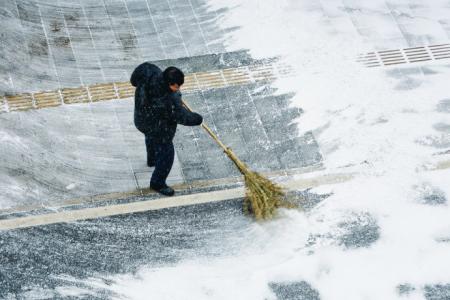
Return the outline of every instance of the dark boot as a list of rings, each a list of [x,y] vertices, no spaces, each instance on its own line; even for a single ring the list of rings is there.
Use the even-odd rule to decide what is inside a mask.
[[[167,196],[171,196],[174,194],[174,190],[166,184],[166,180],[172,167],[174,159],[174,148],[172,142],[168,143],[154,143],[153,145],[155,153],[155,169],[153,172],[150,182],[150,188],[162,194]]]
[[[174,194],[174,190],[170,187],[166,185],[167,186],[159,187],[151,185],[150,185],[150,188],[154,190],[163,195],[168,196],[173,196]]]

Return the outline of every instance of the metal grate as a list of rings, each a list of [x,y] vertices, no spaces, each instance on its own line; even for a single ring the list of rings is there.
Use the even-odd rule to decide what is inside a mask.
[[[0,112],[16,111],[20,110],[37,109],[58,106],[64,104],[87,103],[117,99],[124,99],[133,97],[135,88],[128,82],[115,82],[111,83],[99,84],[74,88],[65,88],[60,90],[31,93],[25,93],[12,96],[6,96],[0,100]],[[182,87],[183,92],[188,92],[198,90],[204,90],[229,86],[247,84],[253,82],[270,81],[280,77],[284,77],[291,76],[294,72],[293,68],[287,65],[275,64],[262,64],[233,68],[203,72],[190,73],[185,76],[185,83]]]
[[[371,67],[388,66],[402,64],[413,63],[445,59],[450,58],[450,44],[442,44],[438,45],[432,45],[417,47],[399,49],[370,52],[359,55],[357,61],[361,63],[366,67]]]
[[[450,44],[444,44],[440,45],[436,45],[430,46],[428,47],[433,56],[435,60],[450,58]]]

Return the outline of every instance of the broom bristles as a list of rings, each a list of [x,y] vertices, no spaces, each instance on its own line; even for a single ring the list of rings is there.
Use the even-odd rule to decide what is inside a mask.
[[[229,157],[236,165],[240,171],[244,175],[246,190],[246,194],[243,207],[244,211],[249,214],[253,214],[257,220],[263,220],[272,218],[275,215],[277,208],[284,207],[291,208],[296,206],[286,201],[286,194],[281,186],[272,182],[267,178],[260,174],[252,171],[241,161],[237,157],[230,148],[227,148],[226,153]]]
[[[217,136],[206,124],[202,123],[202,126],[213,139],[217,142],[227,155],[235,164],[241,173],[244,175],[246,188],[246,196],[244,200],[244,211],[253,214],[257,220],[272,218],[279,207],[286,207],[290,208],[295,206],[285,200],[285,194],[282,188],[265,177],[256,172],[250,171],[246,165],[241,161],[238,158],[229,147],[227,147],[221,142]],[[190,107],[183,101],[184,106],[190,111],[192,111]]]
[[[272,182],[267,178],[256,172],[248,171],[248,173],[244,174],[246,187],[246,196],[244,200],[244,211],[250,214],[253,214],[257,220],[263,220],[272,218],[275,214],[277,209],[281,207],[291,208],[293,205],[285,200],[286,195],[282,187]]]

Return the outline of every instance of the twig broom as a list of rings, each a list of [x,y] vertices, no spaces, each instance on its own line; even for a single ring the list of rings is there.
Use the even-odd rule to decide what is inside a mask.
[[[226,154],[234,163],[244,177],[246,190],[246,195],[244,201],[243,209],[245,213],[252,214],[258,220],[269,219],[273,217],[277,208],[282,207],[293,207],[295,206],[285,200],[286,195],[282,187],[277,184],[272,182],[267,178],[260,174],[249,170],[246,164],[241,161],[230,148],[224,145],[213,131],[204,123],[200,124],[217,143],[222,148]],[[184,106],[190,111],[192,111],[190,107],[183,101]]]

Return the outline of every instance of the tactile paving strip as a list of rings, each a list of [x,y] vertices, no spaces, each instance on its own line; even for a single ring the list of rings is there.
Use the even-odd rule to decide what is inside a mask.
[[[222,73],[227,84],[232,85],[236,85],[248,83],[251,79],[250,77],[250,73],[247,68],[243,67],[245,68],[241,68],[227,69],[223,70]]]
[[[8,110],[6,99],[5,97],[1,97],[0,100],[0,113],[7,112]]]
[[[61,95],[59,91],[54,91],[56,92],[50,92],[34,93],[33,96],[37,107],[41,108],[58,106],[62,104],[62,99]]]
[[[388,66],[402,64],[421,62],[436,60],[446,59],[450,58],[450,44],[440,44],[438,45],[431,45],[399,49],[376,51],[362,54],[358,57],[357,61],[368,67]]]
[[[80,103],[86,103],[90,102],[90,98],[89,96],[87,87],[81,87],[79,88],[67,88],[62,90],[61,92],[63,100],[63,103],[67,104]]]
[[[5,99],[6,99],[9,111],[19,111],[26,110],[34,108],[34,103],[33,99],[32,94],[26,93],[25,94],[21,94],[13,96],[6,96]]]
[[[114,82],[112,83],[98,84],[73,88],[65,88],[61,90],[19,94],[12,96],[6,96],[1,99],[0,106],[0,113],[5,112],[52,107],[64,104],[85,103],[129,98],[134,96],[135,88],[128,82]],[[262,81],[271,81],[279,77],[281,78],[293,75],[294,71],[292,67],[282,64],[275,63],[273,64],[262,64],[216,70],[186,74],[185,83],[182,87],[182,92],[188,92],[198,90],[205,90],[215,88],[220,88],[228,86],[239,85]]]
[[[111,84],[100,84],[89,86],[89,91],[92,103],[93,102],[103,101],[107,100],[118,99],[118,95],[116,91],[114,83],[109,83]]]
[[[118,82],[114,84],[116,85],[115,86],[118,94],[118,98],[122,99],[127,98],[135,96],[134,95],[135,88],[127,82]]]

